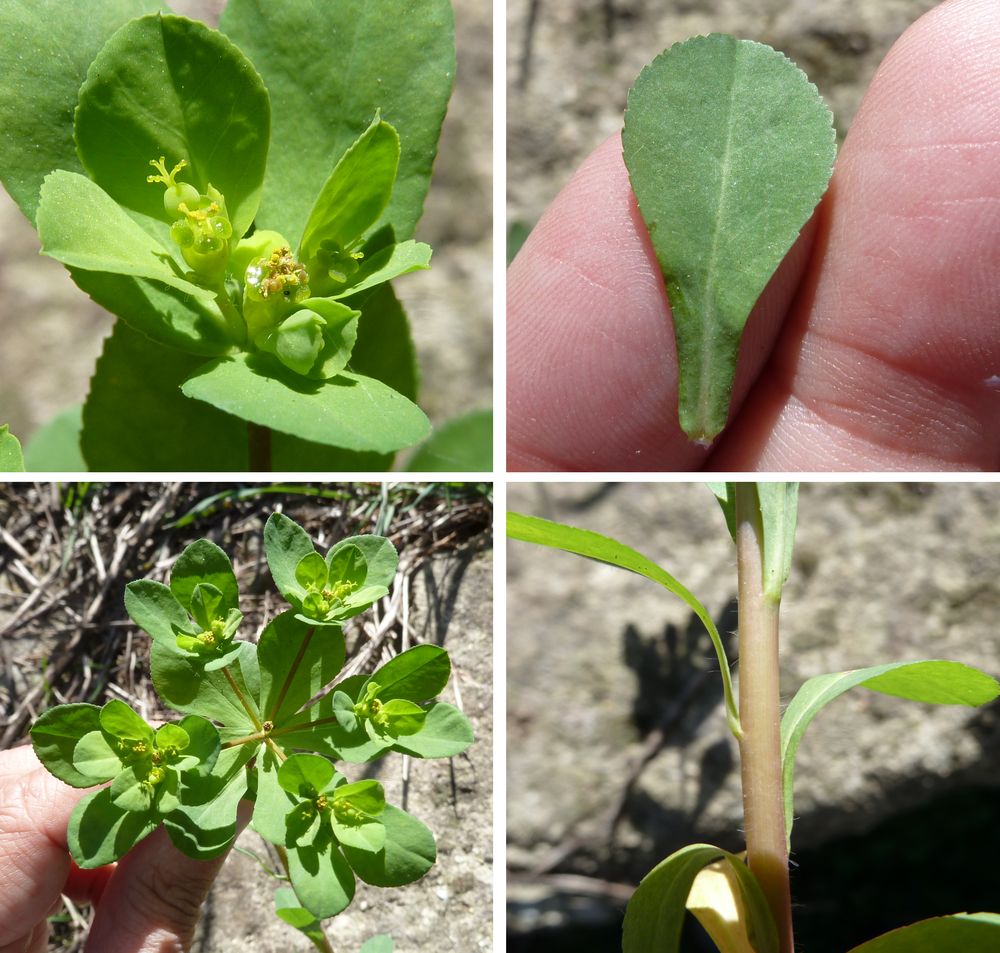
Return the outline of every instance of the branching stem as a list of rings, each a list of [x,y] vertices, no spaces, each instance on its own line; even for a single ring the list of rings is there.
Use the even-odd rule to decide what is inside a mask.
[[[228,666],[225,666],[222,670],[236,696],[257,730],[262,731],[263,727],[256,714],[239,687]]]
[[[781,953],[794,953],[787,847],[781,781],[778,639],[779,602],[764,595],[763,564],[763,532],[756,486],[751,483],[736,484],[735,501],[739,604],[739,706],[743,735],[740,746],[747,861],[763,891],[777,926]]]

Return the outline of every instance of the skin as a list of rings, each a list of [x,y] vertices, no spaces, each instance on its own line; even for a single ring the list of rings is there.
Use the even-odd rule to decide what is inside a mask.
[[[508,271],[508,467],[512,470],[1000,470],[1000,70],[1000,7],[995,0],[949,0],[919,19],[893,46],[874,78],[840,152],[829,191],[753,310],[743,340],[729,425],[711,449],[690,443],[676,421],[676,356],[670,312],[657,262],[630,189],[617,135],[596,149],[547,210]]]
[[[23,747],[0,752],[0,953],[47,953],[49,928],[45,918],[61,909],[63,892],[75,903],[94,903],[96,914],[85,949],[86,953],[184,953],[190,946],[202,903],[225,857],[203,862],[190,859],[176,850],[162,828],[143,840],[117,864],[93,870],[79,870],[69,856],[66,838],[67,823],[75,805],[88,791],[72,789],[53,777],[40,765],[31,748]]]

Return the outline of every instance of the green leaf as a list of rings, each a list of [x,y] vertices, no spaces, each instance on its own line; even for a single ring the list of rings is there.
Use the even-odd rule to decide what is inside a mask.
[[[72,786],[80,788],[89,787],[95,783],[92,776],[74,767],[74,751],[79,741],[88,734],[100,731],[99,708],[94,705],[77,703],[57,706],[43,713],[35,722],[30,731],[34,750],[39,760],[55,777]]]
[[[159,822],[153,815],[127,811],[112,804],[110,788],[104,788],[82,798],[76,806],[69,820],[67,835],[70,852],[77,865],[86,869],[96,868],[117,861],[136,844],[155,830]]]
[[[394,699],[402,699],[418,702],[433,698],[441,692],[447,684],[451,671],[450,659],[447,652],[438,646],[429,644],[421,644],[399,654],[377,670],[368,681],[378,683],[377,698],[384,703]]]
[[[213,771],[221,752],[221,739],[217,728],[213,723],[198,715],[188,715],[176,723],[166,724],[157,730],[157,746],[161,748],[173,744],[182,755],[174,767],[186,777],[192,774],[207,775]],[[177,741],[165,740],[173,738],[180,739],[178,732],[182,732],[188,739],[187,744],[183,746]],[[167,731],[162,741],[160,735]]]
[[[33,434],[25,449],[26,466],[30,471],[67,472],[79,472],[87,469],[80,447],[80,434],[82,426],[82,405],[76,405],[60,413]]]
[[[336,773],[332,763],[327,759],[313,754],[292,754],[280,765],[277,775],[278,785],[287,793],[298,799],[315,797],[304,792],[310,787],[318,794],[327,790],[332,784]]]
[[[41,190],[41,200],[37,212],[37,225],[42,244],[42,253],[72,267],[94,272],[104,272],[154,280],[193,297],[214,300],[214,293],[184,278],[167,249],[141,227],[98,185],[79,173],[55,171],[45,178]]]
[[[264,544],[266,556],[273,582],[286,599],[289,593],[298,593],[301,589],[296,573],[298,567],[308,554],[315,552],[312,540],[302,527],[281,512],[273,512],[264,527]]]
[[[622,568],[646,577],[682,599],[698,617],[708,631],[720,665],[728,723],[733,734],[739,739],[742,734],[725,649],[712,617],[701,603],[675,578],[638,552],[609,537],[530,516],[507,512],[507,535],[511,538],[551,547],[580,555]]]
[[[411,445],[424,437],[429,430],[427,418],[416,405],[378,381],[347,372],[329,381],[319,382],[304,378],[266,359],[266,355],[242,354],[233,357],[214,360],[200,368],[181,385],[183,393],[243,419],[314,442],[359,451],[389,452]]]
[[[430,438],[418,447],[406,466],[406,471],[418,471],[487,472],[492,471],[493,416],[490,410],[472,411],[448,421],[434,431]]]
[[[334,299],[360,293],[399,276],[418,270],[425,270],[429,268],[433,250],[429,245],[411,240],[399,244],[395,244],[383,249],[364,259],[358,272],[351,278],[349,286],[342,291],[331,295]]]
[[[680,948],[680,935],[685,916],[687,899],[694,881],[700,871],[708,865],[720,860],[727,860],[738,879],[748,916],[748,934],[756,953],[778,953],[779,943],[776,928],[765,898],[753,874],[736,855],[709,845],[694,844],[677,851],[658,864],[640,883],[628,904],[623,927],[622,953],[648,953],[653,950],[663,953],[677,953]]]
[[[115,777],[109,789],[113,805],[124,810],[144,814],[154,811],[159,812],[154,806],[154,791],[145,783],[146,775],[146,770],[139,771],[138,767],[127,767]],[[166,779],[160,785],[165,787]]]
[[[376,820],[366,820],[361,822],[345,823],[333,816],[331,822],[334,834],[340,844],[345,847],[349,847],[356,850],[374,853],[381,851],[385,845],[385,829],[381,822]]]
[[[414,402],[417,398],[419,379],[415,350],[407,317],[391,286],[383,283],[374,289],[346,300],[353,306],[361,310],[362,316],[359,322],[357,339],[351,358],[351,367],[356,372],[381,381]]]
[[[363,944],[359,953],[393,953],[394,949],[393,937],[383,934],[371,937]]]
[[[196,714],[215,721],[229,730],[228,735],[235,737],[251,734],[258,729],[236,694],[223,670],[208,671],[197,662],[190,660],[175,648],[160,642],[153,642],[150,667],[154,687],[164,702],[184,714]],[[260,724],[260,714],[256,707],[256,696],[249,690],[243,675],[243,659],[240,666],[229,666],[228,672]],[[255,652],[256,646],[244,641],[242,648],[244,656]],[[225,740],[228,732],[221,732]]]
[[[275,912],[281,919],[301,932],[318,947],[327,941],[321,924],[313,914],[308,911],[301,905],[292,888],[288,887],[280,887],[275,894]]]
[[[426,717],[420,730],[416,733],[396,740],[392,748],[401,753],[424,759],[452,757],[461,753],[469,747],[474,740],[472,726],[462,712],[450,704],[438,702],[431,705],[426,711]]]
[[[26,216],[34,222],[42,179],[55,168],[82,172],[72,135],[73,114],[88,67],[109,36],[128,20],[159,9],[161,4],[147,0],[106,0],[90,6],[82,17],[77,7],[62,0],[4,0],[0,34],[0,61],[5,65],[0,78],[0,179]]]
[[[320,919],[334,916],[341,912],[350,904],[355,892],[355,879],[353,871],[330,836],[318,846],[301,846],[288,850],[288,865],[291,882],[296,894],[304,907]]]
[[[763,528],[763,579],[764,594],[773,601],[780,601],[782,588],[790,573],[797,515],[798,482],[763,482],[756,484]]]
[[[239,802],[247,790],[247,777],[245,766],[258,750],[252,744],[222,751],[211,775],[199,776],[188,773],[182,775],[180,805],[163,820],[173,844],[186,855],[204,861],[219,856],[229,849],[236,837],[237,813]]]
[[[372,228],[387,206],[391,195],[399,162],[400,148],[399,137],[394,127],[376,117],[369,126],[345,152],[340,158],[320,191],[306,223],[299,249],[299,257],[307,262],[319,252],[322,241],[331,241],[342,250],[349,250],[358,243],[366,231]]]
[[[963,913],[923,920],[895,930],[853,948],[849,953],[986,953],[1000,948],[1000,914],[984,913]]]
[[[113,699],[104,705],[99,714],[100,725],[103,731],[117,738],[142,740],[152,745],[154,738],[153,729],[131,708],[125,703],[117,699]]]
[[[286,815],[296,802],[278,783],[279,762],[269,747],[263,747],[257,761],[257,788],[252,823],[253,827],[262,838],[279,845],[286,845]]]
[[[231,609],[238,608],[239,600],[238,584],[228,555],[217,544],[202,538],[187,546],[174,563],[170,578],[170,590],[182,606],[190,612],[192,596],[197,585],[203,582],[212,585],[221,593],[221,599],[216,615],[223,616]]]
[[[382,705],[380,716],[387,720],[387,733],[394,737],[407,736],[412,735],[420,731],[426,718],[426,711],[420,706],[413,702],[403,699],[394,699]]]
[[[293,240],[302,234],[315,198],[330,172],[330,162],[343,154],[364,131],[377,111],[398,131],[402,147],[396,186],[383,220],[392,224],[400,241],[410,237],[419,218],[429,183],[438,137],[454,77],[455,64],[453,16],[449,0],[402,0],[387,6],[363,0],[341,0],[337,3],[316,3],[311,0],[284,0],[280,4],[259,0],[230,0],[221,18],[221,27],[255,63],[270,92],[274,106],[272,143],[258,221],[263,227],[275,229]]]
[[[87,787],[110,780],[122,771],[122,763],[117,753],[112,749],[104,732],[98,729],[83,736],[76,745],[72,755],[73,766],[81,776],[89,779],[87,784],[78,786]]]
[[[282,743],[289,748],[298,748],[323,753],[335,759],[355,763],[365,763],[384,753],[394,743],[392,738],[371,739],[363,725],[357,723],[351,728],[342,727],[335,705],[343,706],[343,696],[349,699],[352,707],[368,677],[363,675],[355,675],[342,680],[315,705],[295,716],[287,726],[296,729],[282,734]]]
[[[212,357],[230,353],[234,348],[233,340],[216,300],[205,296],[195,297],[179,289],[146,279],[71,268],[70,273],[76,285],[102,307],[116,315],[131,328],[152,342],[192,354]]]
[[[82,87],[75,122],[75,134],[80,158],[92,177],[121,205],[156,219],[169,220],[163,206],[163,188],[146,182],[150,160],[165,156],[170,166],[184,158],[190,165],[181,176],[204,194],[209,183],[224,195],[235,238],[244,235],[255,217],[262,190],[270,132],[270,105],[267,91],[248,58],[224,36],[199,22],[175,16],[148,16],[128,23],[114,34],[97,56]]]
[[[155,343],[118,320],[98,362],[83,411],[82,452],[90,469],[102,471],[245,471],[248,466],[246,423],[183,396],[179,388],[185,379],[203,364],[204,360]]]
[[[629,93],[623,135],[625,164],[664,277],[672,311],[678,352],[680,425],[692,440],[709,442],[723,429],[727,419],[741,334],[749,313],[821,198],[831,175],[836,148],[831,114],[814,86],[790,59],[762,44],[715,33],[673,45],[643,69]]]
[[[336,549],[330,551],[324,563],[325,576],[331,586],[339,584],[350,584],[356,589],[364,585],[368,575],[367,561],[361,549],[357,545],[341,543]]]
[[[336,789],[333,800],[344,800],[358,810],[370,815],[378,815],[383,811],[386,805],[384,791],[381,783],[373,779],[364,779],[356,782],[340,784]]]
[[[281,725],[335,678],[343,666],[345,657],[344,637],[339,626],[308,624],[295,617],[294,611],[290,610],[275,617],[264,630],[257,647],[261,679],[261,708],[276,727]],[[294,665],[298,665],[293,677],[288,681]]]
[[[341,552],[355,548],[361,551],[367,568],[365,576],[360,581],[363,587],[382,587],[389,588],[394,580],[399,561],[397,551],[391,541],[383,537],[369,534],[344,538],[331,548],[326,558],[328,564],[331,568],[331,578],[333,574],[332,568]]]
[[[424,824],[407,813],[391,805],[387,805],[378,818],[385,829],[386,842],[384,847],[376,853],[344,845],[343,852],[354,871],[362,880],[374,886],[385,887],[400,886],[417,880],[427,872],[436,860],[436,846],[432,833]]]
[[[322,588],[326,585],[328,578],[328,568],[325,560],[317,551],[310,551],[304,555],[295,568],[295,580],[300,590],[308,589],[312,587]]]
[[[8,425],[1,425],[0,430],[0,472],[25,472],[24,459],[20,442],[14,435],[10,433]]]
[[[357,339],[358,322],[360,313],[341,302],[323,298],[312,298],[303,302],[303,308],[308,312],[320,317],[324,323],[322,331],[323,339],[322,349],[318,353],[319,361],[309,372],[309,376],[321,380],[329,379],[337,375],[347,366]]]
[[[161,749],[172,746],[182,751],[190,745],[191,739],[187,732],[179,725],[174,723],[167,723],[156,729],[155,735],[157,747]]]
[[[735,544],[736,538],[736,532],[734,483],[714,482],[707,482],[706,486],[713,492],[723,512],[729,533]]]
[[[856,670],[822,675],[808,679],[800,688],[788,706],[781,720],[782,779],[786,829],[790,840],[793,819],[794,767],[797,750],[808,725],[821,709],[853,687],[860,686],[885,694],[929,704],[950,704],[974,707],[982,706],[1000,695],[1000,684],[986,673],[958,662],[943,660],[920,660],[893,663]]]
[[[156,642],[161,643],[171,650],[175,647],[177,635],[181,632],[192,634],[197,631],[190,621],[188,614],[171,589],[157,581],[144,579],[130,582],[125,589],[125,607],[131,619]]]

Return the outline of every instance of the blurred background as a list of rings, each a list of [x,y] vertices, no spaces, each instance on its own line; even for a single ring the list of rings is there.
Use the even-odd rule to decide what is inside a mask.
[[[635,885],[661,859],[686,844],[702,841],[734,851],[743,850],[738,750],[725,724],[718,666],[706,632],[683,603],[647,579],[605,564],[512,540],[508,544],[508,780],[508,950],[512,953],[618,953],[623,910]],[[1000,846],[1000,702],[978,709],[920,705],[857,688],[824,709],[808,729],[796,759],[792,886],[797,945],[811,953],[841,953],[866,939],[925,916],[998,908],[993,857]],[[945,657],[1000,675],[1000,486],[993,484],[808,484],[801,488],[794,561],[782,602],[781,694],[785,704],[808,677],[893,661]],[[612,536],[672,572],[714,615],[732,662],[736,655],[735,549],[712,493],[701,484],[510,484],[508,508]],[[692,927],[683,944],[684,953],[714,952]]]
[[[469,410],[492,407],[491,251],[492,113],[492,12],[489,0],[463,0],[455,5],[458,63],[455,88],[441,137],[432,185],[415,238],[430,243],[434,249],[432,270],[404,277],[394,284],[409,316],[422,378],[419,402],[435,426]],[[111,330],[113,318],[77,289],[60,263],[38,255],[38,236],[5,192],[0,188],[0,231],[4,236],[4,253],[0,261],[0,339],[3,343],[3,372],[0,376],[0,418],[22,442],[57,413],[83,400],[104,338]],[[169,0],[173,11],[216,25],[225,0]]]
[[[270,578],[262,546],[263,525],[278,508],[307,529],[321,551],[350,534],[374,533],[390,537],[401,557],[390,595],[345,625],[348,665],[369,673],[407,646],[424,641],[444,646],[452,658],[453,674],[443,699],[460,706],[473,725],[476,743],[457,758],[429,761],[392,756],[359,769],[384,783],[387,798],[423,820],[436,835],[439,860],[423,879],[400,889],[382,890],[361,884],[350,908],[326,924],[334,949],[355,953],[372,934],[393,934],[399,953],[465,953],[492,950],[492,490],[488,484],[312,484],[130,483],[0,484],[0,750],[25,743],[33,718],[54,704],[124,699],[147,719],[167,718],[149,681],[149,639],[128,618],[123,604],[124,585],[137,578],[167,579],[171,564],[188,543],[208,537],[231,556],[240,587],[243,638],[257,639],[263,627],[284,605]],[[240,836],[205,904],[194,953],[306,953],[313,944],[274,915],[273,896],[278,883],[263,870],[278,867],[268,845],[250,830]],[[84,947],[91,911],[69,907],[54,918],[50,952],[79,953]]]
[[[915,19],[937,4],[935,0],[748,0],[510,0],[507,4],[507,141],[508,255],[509,259],[544,210],[590,151],[621,128],[627,92],[641,69],[669,45],[695,35],[722,32],[763,42],[785,53],[805,71],[833,110],[838,134],[845,134],[872,75],[893,42]]]

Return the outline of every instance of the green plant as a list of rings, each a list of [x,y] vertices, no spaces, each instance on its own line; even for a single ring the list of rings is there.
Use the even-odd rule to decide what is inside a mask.
[[[794,947],[788,865],[792,821],[794,763],[799,744],[809,723],[823,707],[854,686],[931,704],[983,705],[1000,695],[996,679],[968,665],[937,659],[895,662],[854,671],[815,676],[804,683],[780,716],[778,682],[778,619],[782,589],[790,569],[797,510],[797,485],[782,483],[712,484],[736,545],[739,600],[739,695],[734,691],[722,639],[707,609],[675,577],[636,551],[606,536],[515,513],[508,513],[507,533],[510,537],[583,555],[649,578],[682,599],[706,627],[718,657],[728,724],[739,745],[746,842],[745,858],[706,844],[694,844],[670,855],[649,872],[631,897],[625,919],[622,948],[627,953],[679,950],[682,923],[688,909],[699,919],[721,953],[792,953]],[[978,913],[934,918],[891,932],[855,948],[852,953],[934,950],[940,953],[993,949],[1000,946],[1000,914]]]
[[[368,609],[389,590],[399,559],[389,540],[372,534],[343,539],[322,556],[300,525],[277,513],[265,524],[264,545],[274,583],[291,607],[268,622],[257,643],[237,638],[242,622],[236,577],[226,553],[206,539],[187,546],[172,567],[169,586],[147,578],[128,584],[124,600],[129,615],[151,638],[151,680],[162,702],[184,717],[153,728],[123,702],[60,705],[40,715],[30,732],[37,756],[53,775],[76,788],[111,783],[82,798],[67,829],[70,851],[81,868],[112,863],[162,824],[177,848],[195,859],[215,858],[229,849],[236,835],[238,803],[245,798],[254,802],[252,827],[275,846],[289,884],[275,895],[278,915],[301,930],[321,950],[331,950],[319,921],[344,911],[354,896],[356,876],[373,886],[394,887],[419,879],[436,860],[435,837],[418,819],[387,803],[381,783],[368,779],[350,781],[336,763],[363,764],[396,752],[420,759],[456,756],[473,742],[471,725],[456,707],[434,700],[451,677],[449,655],[437,646],[421,643],[394,657],[369,676],[359,674],[336,680],[346,660],[341,622]]]
[[[836,148],[831,114],[816,89],[791,61],[766,45],[719,34],[676,43],[643,69],[629,93],[622,142],[631,183],[664,277],[674,322],[679,378],[679,418],[682,430],[693,440],[709,444],[722,430],[728,417],[741,336],[751,309],[818,203],[831,177]]]
[[[405,3],[230,0],[218,29],[172,14],[157,0],[116,0],[99,4],[83,18],[68,0],[11,0],[0,15],[0,56],[5,64],[0,101],[0,179],[39,232],[43,253],[64,263],[81,289],[118,317],[96,368],[85,405],[58,417],[62,459],[104,470],[378,469],[390,466],[394,453],[427,437],[430,424],[416,404],[417,377],[408,321],[388,281],[430,265],[431,248],[410,238],[422,210],[455,69],[453,16],[449,0],[409,0]]]

